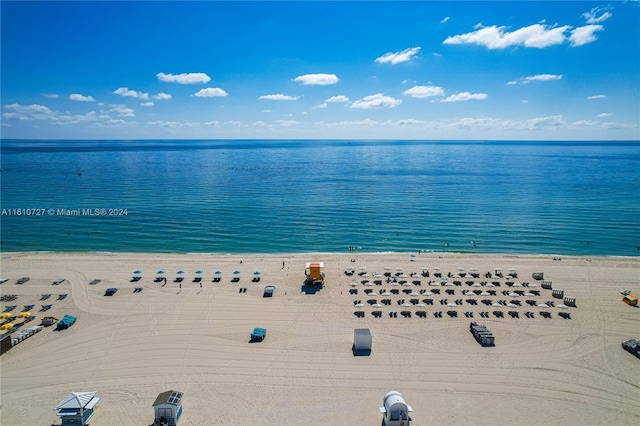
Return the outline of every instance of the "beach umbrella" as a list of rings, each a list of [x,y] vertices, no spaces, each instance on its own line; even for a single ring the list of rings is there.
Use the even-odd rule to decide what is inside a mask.
[[[202,270],[198,270],[194,272],[197,274],[203,274],[203,271]]]
[[[29,312],[23,312],[18,315],[18,318],[25,318],[30,316],[32,314]]]
[[[351,266],[347,267],[344,269],[348,271],[353,271],[355,268]]]
[[[412,258],[413,258],[417,257],[413,254],[410,254],[411,259]]]
[[[176,273],[181,275],[185,273],[183,270],[180,270],[176,272]]]
[[[362,267],[357,268],[362,271],[365,271],[366,270],[366,266],[362,266]]]
[[[11,323],[7,323],[0,326],[1,331],[2,330],[9,330],[13,328],[14,326],[15,325]]]
[[[427,267],[422,267],[422,271],[425,272],[423,271],[427,271],[430,269]]]
[[[396,271],[402,271],[403,269],[403,267],[396,267]]]
[[[256,271],[255,270],[254,275],[259,275],[262,273],[260,271]]]
[[[458,267],[457,270],[461,272],[465,270],[463,267]]]
[[[138,269],[139,270],[135,270],[133,273],[133,274],[138,275],[142,274],[142,271]]]
[[[384,267],[384,270],[388,271],[392,270],[392,268],[387,266],[388,267]]]
[[[11,317],[13,315],[10,313],[4,313],[0,315],[0,319],[6,319]]]
[[[241,273],[239,270],[236,270],[232,273],[235,275],[237,275]]]
[[[440,271],[442,269],[439,267],[434,267],[433,269],[437,271]]]
[[[221,275],[222,273],[222,271],[218,270],[216,272],[215,270],[215,275]]]
[[[164,270],[160,270],[156,272],[158,273],[157,274],[161,275],[166,273],[165,272]]]

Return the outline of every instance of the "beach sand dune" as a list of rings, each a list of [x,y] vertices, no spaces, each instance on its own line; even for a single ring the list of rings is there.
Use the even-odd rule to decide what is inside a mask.
[[[158,393],[171,389],[184,392],[182,425],[271,425],[275,424],[328,425],[380,424],[378,408],[386,391],[399,390],[414,409],[413,424],[576,424],[640,424],[640,363],[620,346],[623,340],[640,337],[640,309],[622,304],[620,291],[627,290],[640,295],[640,258],[602,258],[531,256],[420,254],[411,259],[408,254],[220,255],[3,253],[1,294],[18,294],[18,299],[0,306],[35,304],[36,323],[46,315],[74,314],[79,320],[66,331],[53,331],[51,326],[22,342],[1,356],[1,423],[7,425],[60,424],[53,408],[71,391],[96,391],[101,400],[91,422],[91,426],[150,425],[154,419],[151,405]],[[419,277],[421,286],[350,285],[363,265],[370,275],[387,267],[420,274],[422,267],[440,267],[444,273],[476,267],[482,273],[515,267],[519,276],[513,281],[535,283],[530,274],[540,271],[568,296],[576,298],[577,308],[543,308],[526,304],[526,300],[563,302],[539,287],[540,296],[509,297],[501,292],[510,289],[502,277],[496,296],[474,297],[494,301],[519,299],[522,306],[510,308],[468,304],[462,292],[477,289],[466,285],[448,287],[427,285],[430,278]],[[313,295],[301,292],[305,261],[324,261],[327,287]],[[370,328],[374,340],[371,356],[352,356],[353,328]],[[496,337],[496,347],[480,347],[469,331],[469,321],[484,323]],[[404,288],[413,291],[440,289],[441,293],[430,296],[434,305],[401,307],[397,300],[424,299],[403,293]],[[265,341],[249,344],[249,335],[255,326],[268,329]],[[263,286],[276,285],[274,298],[262,298]],[[368,299],[391,299],[391,305],[371,307]],[[456,308],[439,304],[439,299],[463,300]],[[164,270],[168,283],[154,282],[157,270]],[[136,269],[143,270],[140,282],[129,282]],[[380,296],[380,290],[400,289],[398,295]],[[103,296],[108,287],[119,288],[115,296]],[[37,312],[44,302],[54,305],[48,312]],[[28,275],[31,281],[17,286],[16,279]],[[343,272],[349,266],[356,268],[356,275],[348,276]],[[61,285],[51,285],[56,277],[67,278]],[[230,282],[236,270],[240,271],[238,284]],[[213,283],[214,272],[220,270],[221,282]],[[202,285],[192,282],[202,269]],[[184,270],[182,286],[173,281]],[[251,282],[255,271],[260,271],[260,282]],[[414,315],[419,309],[427,312],[426,319]],[[363,292],[370,287],[378,294],[370,297]],[[53,295],[46,302],[39,300],[44,293]],[[505,313],[502,319],[492,314],[496,309]],[[445,313],[450,310],[458,312],[455,319]],[[542,318],[540,312],[551,312],[551,318]],[[376,310],[383,312],[379,319],[371,314]],[[354,315],[355,310],[364,312],[363,319]],[[401,311],[411,311],[411,317],[402,317]],[[436,310],[444,313],[442,318],[433,317]],[[353,308],[359,299],[365,307]],[[58,301],[58,294],[70,295]],[[479,315],[488,310],[488,319]]]

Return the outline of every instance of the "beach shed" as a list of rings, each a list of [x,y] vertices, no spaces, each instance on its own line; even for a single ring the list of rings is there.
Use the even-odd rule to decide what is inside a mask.
[[[383,405],[378,408],[383,417],[382,424],[384,426],[408,426],[412,425],[412,420],[408,414],[413,411],[412,407],[408,405],[401,394],[396,391],[390,391],[383,397]]]
[[[0,335],[0,355],[3,354],[12,348],[12,342],[11,335],[9,334],[4,334]]]
[[[272,285],[268,285],[264,287],[263,296],[264,297],[272,297],[275,289],[276,287]]]
[[[305,265],[305,277],[306,275],[305,283],[306,285],[315,287],[324,288],[324,280],[325,276],[324,271],[324,262],[307,262]]]
[[[184,393],[172,390],[167,391],[159,394],[153,404],[155,418],[154,423],[155,426],[169,426],[176,425],[182,413],[182,397]]]
[[[372,336],[369,329],[365,328],[361,328],[357,329],[354,329],[354,341],[353,346],[354,352],[370,352],[372,348]]]
[[[96,392],[72,392],[55,407],[62,422],[62,426],[73,425],[75,426],[80,425],[84,426],[88,424],[88,420],[93,416],[95,405],[99,402],[100,398],[96,397]]]

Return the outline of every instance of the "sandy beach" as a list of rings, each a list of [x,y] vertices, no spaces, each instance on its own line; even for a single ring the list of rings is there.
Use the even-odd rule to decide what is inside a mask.
[[[442,253],[404,254],[222,255],[24,253],[3,253],[1,261],[1,295],[18,294],[16,301],[1,303],[2,311],[14,303],[18,314],[26,304],[35,304],[33,326],[45,316],[75,315],[78,321],[67,330],[44,329],[1,355],[1,424],[18,426],[61,424],[53,408],[72,391],[96,391],[100,400],[90,426],[149,425],[153,422],[152,403],[159,393],[171,389],[183,392],[184,412],[179,425],[380,425],[379,407],[386,392],[397,389],[413,408],[413,424],[486,425],[609,425],[640,424],[640,360],[620,348],[623,340],[640,337],[640,309],[621,303],[623,289],[640,296],[640,258],[527,256],[467,255]],[[478,300],[521,300],[519,308],[469,304],[467,291],[486,288],[467,285],[468,274],[459,286],[430,285],[435,267],[445,275],[477,268],[481,276],[473,282],[497,281],[496,295],[472,297]],[[305,262],[320,261],[325,263],[326,287],[313,295],[301,292]],[[576,300],[576,308],[530,306],[526,301],[563,303],[531,277],[533,272],[544,272],[544,278]],[[353,328],[370,328],[374,346],[369,357],[352,355]],[[407,274],[408,285],[364,285],[360,282],[386,270]],[[485,324],[496,337],[496,347],[480,347],[469,331],[470,320]],[[508,282],[536,284],[539,295],[511,297]],[[485,279],[484,273],[515,268],[518,279]],[[398,299],[433,299],[434,305],[401,307]],[[263,343],[248,343],[254,326],[269,330]],[[264,285],[276,285],[273,298],[262,298]],[[368,300],[391,299],[391,305],[374,308]],[[153,281],[158,270],[166,270],[167,283]],[[462,298],[462,304],[453,307],[439,304],[444,297],[450,302]],[[185,271],[183,285],[173,282],[178,270]],[[130,282],[134,270],[142,270],[140,282]],[[399,295],[380,296],[382,290],[399,289]],[[54,305],[48,312],[37,312],[44,302]],[[119,288],[113,297],[103,295],[108,287]],[[202,286],[192,281],[202,269]],[[236,270],[240,271],[238,284],[230,282]],[[221,271],[219,283],[212,283],[215,271]],[[420,276],[423,267],[429,267],[430,277]],[[344,274],[347,267],[355,268],[355,276]],[[31,277],[25,284],[15,284],[20,277]],[[415,315],[419,309],[427,312],[426,319]],[[51,284],[58,276],[66,279],[59,285]],[[374,310],[383,311],[380,319],[371,315]],[[52,294],[47,302],[41,301],[42,294]],[[260,283],[251,281],[259,270]],[[445,312],[441,319],[434,316],[436,311]],[[426,295],[437,288],[441,294]],[[528,292],[535,287],[517,287]]]

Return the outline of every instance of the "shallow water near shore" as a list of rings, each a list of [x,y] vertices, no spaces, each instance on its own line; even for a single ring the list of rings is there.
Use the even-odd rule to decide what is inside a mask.
[[[478,253],[499,253],[640,256],[640,142],[504,142],[279,140],[267,141],[140,140],[136,141],[2,141],[2,217],[1,238],[3,251],[82,251],[200,253],[262,253],[347,252],[351,246],[362,252],[443,251]]]

